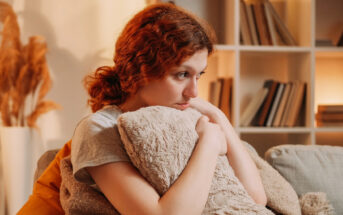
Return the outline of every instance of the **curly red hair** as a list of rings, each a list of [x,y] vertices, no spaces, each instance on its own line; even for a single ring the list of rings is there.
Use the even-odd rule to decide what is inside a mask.
[[[146,8],[134,16],[127,24],[117,40],[115,48],[114,67],[104,66],[99,68],[92,74],[85,77],[85,85],[90,96],[88,103],[94,112],[106,105],[113,104],[119,105],[125,102],[128,97],[137,92],[138,89],[146,84],[151,80],[162,78],[169,68],[179,65],[196,52],[203,49],[207,49],[210,55],[213,51],[213,46],[215,39],[213,31],[205,22],[179,7],[169,3],[155,4]]]

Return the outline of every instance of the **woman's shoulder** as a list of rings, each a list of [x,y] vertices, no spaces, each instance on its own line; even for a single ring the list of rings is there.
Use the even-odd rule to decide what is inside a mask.
[[[76,127],[75,131],[79,130],[90,129],[94,129],[99,128],[97,129],[112,127],[116,125],[117,123],[117,119],[122,112],[121,111],[116,105],[110,105],[106,106],[100,110],[94,113],[92,113],[86,116],[82,119],[80,120]]]

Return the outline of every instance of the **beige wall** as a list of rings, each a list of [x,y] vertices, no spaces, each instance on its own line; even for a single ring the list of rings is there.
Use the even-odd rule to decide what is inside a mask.
[[[48,45],[48,52],[47,56],[53,81],[53,87],[49,93],[47,98],[59,103],[64,109],[47,113],[38,120],[42,131],[42,137],[48,148],[52,148],[61,147],[65,142],[71,138],[75,127],[78,121],[85,115],[90,113],[90,109],[86,106],[87,95],[82,84],[82,80],[85,75],[99,66],[106,64],[112,66],[112,59],[114,43],[121,30],[124,25],[132,16],[135,13],[145,6],[145,0],[11,0],[6,1],[11,3],[18,15],[22,34],[22,40],[25,44],[30,35],[41,35],[46,38]]]

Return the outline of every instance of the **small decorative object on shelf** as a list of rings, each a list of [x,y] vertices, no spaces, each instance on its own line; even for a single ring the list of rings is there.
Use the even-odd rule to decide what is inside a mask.
[[[44,150],[37,131],[37,118],[48,111],[61,107],[54,102],[43,99],[50,89],[52,82],[50,78],[48,67],[45,56],[47,48],[44,39],[39,36],[30,37],[28,44],[22,45],[20,38],[20,32],[16,15],[9,4],[0,1],[0,22],[2,22],[0,52],[0,110],[1,118],[0,122],[1,152],[2,165],[7,167],[3,169],[3,174],[6,199],[7,204],[6,207],[9,214],[15,214],[27,200],[31,192],[33,181],[33,175],[36,162],[42,151]]]
[[[335,126],[340,127],[338,126],[343,126],[343,104],[335,104],[327,105],[322,104],[318,105],[318,111],[315,116],[317,124],[318,127],[327,126]]]
[[[241,34],[242,44],[247,45],[274,45],[272,46],[285,45],[296,46],[296,42],[284,22],[280,17],[269,0],[240,0],[240,28]]]

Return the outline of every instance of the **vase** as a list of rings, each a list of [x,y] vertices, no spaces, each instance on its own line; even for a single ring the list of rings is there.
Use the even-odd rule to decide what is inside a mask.
[[[37,131],[32,128],[26,127],[0,127],[1,156],[2,160],[3,180],[5,190],[6,206],[8,215],[15,215],[28,199],[32,191],[34,172],[39,155],[44,151]]]

